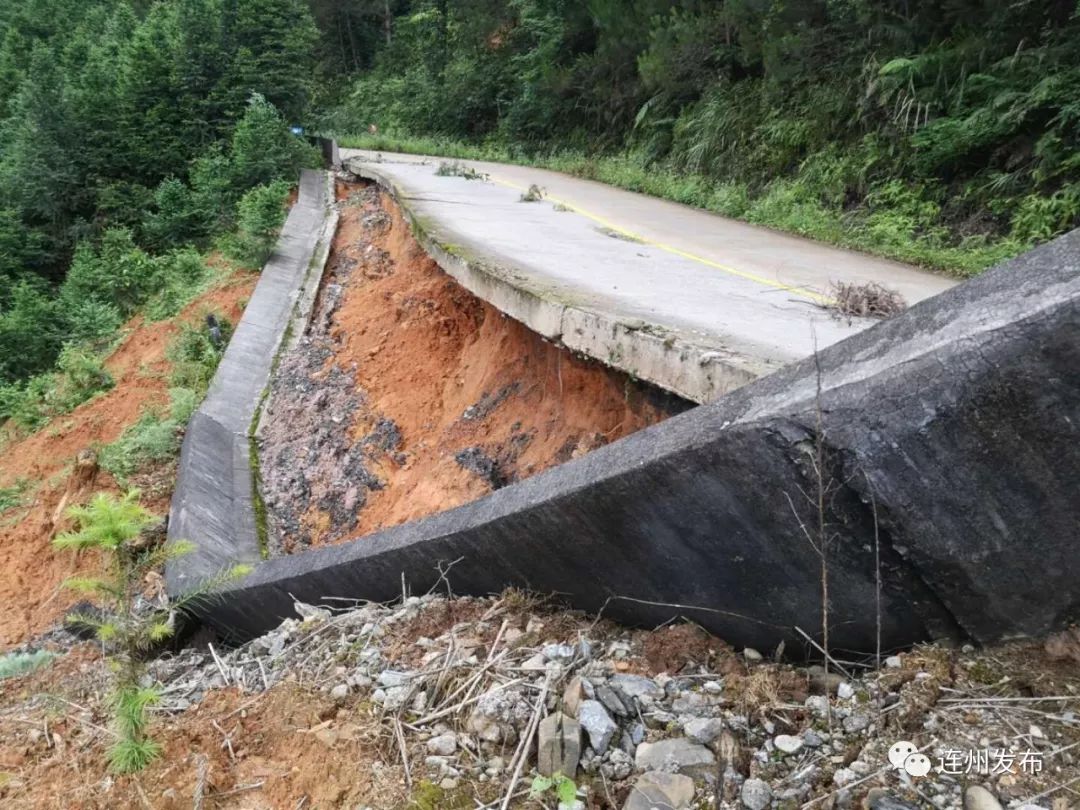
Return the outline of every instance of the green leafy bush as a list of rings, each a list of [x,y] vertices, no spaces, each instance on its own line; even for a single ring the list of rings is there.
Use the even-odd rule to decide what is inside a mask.
[[[177,246],[195,242],[205,237],[209,228],[207,213],[199,204],[198,196],[182,180],[172,177],[161,182],[154,194],[154,210],[145,217],[142,224],[143,233],[147,241],[154,246]]]
[[[1080,183],[1074,183],[1056,192],[1052,196],[1029,195],[1023,198],[1012,220],[1012,236],[1022,242],[1043,241],[1069,229],[1080,217]]]
[[[102,448],[99,457],[100,466],[121,481],[127,481],[134,475],[150,465],[171,460],[178,455],[182,441],[184,429],[203,397],[203,393],[188,388],[174,387],[169,390],[170,402],[167,410],[152,408],[143,412],[135,423],[127,428],[116,441]]]
[[[123,323],[123,318],[115,305],[90,298],[73,305],[66,313],[70,338],[78,342],[93,343],[114,335]]]
[[[285,200],[291,186],[284,181],[276,181],[271,183],[253,188],[242,197],[238,204],[238,258],[256,265],[262,265],[272,253],[277,236],[286,218]]]
[[[54,387],[54,381],[51,373],[35,376],[23,381],[0,385],[0,421],[8,420],[23,431],[35,431],[47,422],[49,417],[47,404]]]
[[[111,388],[115,382],[105,369],[101,357],[86,345],[71,343],[65,345],[58,358],[55,372],[36,375],[23,382],[0,385],[0,420],[9,419],[16,425],[26,431],[36,430],[56,416],[69,412],[97,394]]]
[[[0,313],[0,381],[13,381],[23,379],[50,367],[58,355],[66,337],[66,320],[59,302],[49,296],[41,285],[27,281],[21,281],[11,290],[9,303]]]
[[[231,324],[224,318],[216,317],[221,337],[217,346],[209,331],[201,321],[193,324],[183,324],[166,349],[166,358],[171,362],[170,383],[173,387],[190,389],[202,396],[208,388],[232,333]]]
[[[156,284],[158,290],[148,301],[144,310],[145,318],[150,321],[160,321],[176,315],[201,291],[203,283],[209,275],[201,254],[192,249],[180,249],[155,259],[157,267]]]
[[[113,387],[114,380],[104,367],[101,357],[84,346],[72,343],[65,346],[57,361],[57,382],[54,402],[56,413],[66,413],[96,395]]]
[[[170,375],[170,403],[168,409],[150,408],[114,442],[102,448],[99,457],[101,466],[121,481],[125,481],[148,466],[175,458],[180,449],[184,428],[206,393],[231,333],[231,325],[224,319],[219,317],[218,322],[222,335],[222,343],[216,347],[205,326],[185,324],[166,350],[166,356],[172,364]]]
[[[131,230],[124,228],[113,228],[105,232],[98,248],[84,242],[77,249],[69,271],[60,292],[61,299],[67,309],[73,309],[89,300],[115,307],[124,317],[132,314],[155,289],[158,268],[151,257],[136,245]]]
[[[116,441],[102,448],[99,456],[100,466],[121,481],[126,481],[133,475],[150,464],[171,459],[179,452],[184,424],[177,421],[155,408],[144,412],[134,424],[128,427]]]
[[[0,487],[0,515],[10,510],[23,505],[25,496],[30,487],[30,483],[28,479],[20,478],[14,484],[4,487]]]
[[[311,146],[291,133],[288,126],[276,108],[260,94],[253,94],[243,115],[234,129],[231,142],[231,176],[233,188],[246,189],[280,180],[294,182],[301,168],[321,166],[321,157]]]

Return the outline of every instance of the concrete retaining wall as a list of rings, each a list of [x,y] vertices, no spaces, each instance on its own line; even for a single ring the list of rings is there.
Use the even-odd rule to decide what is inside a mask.
[[[221,361],[204,402],[189,423],[183,443],[176,486],[169,515],[169,538],[184,538],[196,544],[197,552],[167,565],[166,578],[170,593],[177,593],[237,563],[258,563],[262,557],[256,515],[249,433],[265,391],[275,357],[298,308],[308,307],[317,287],[333,233],[330,203],[333,199],[332,177],[326,172],[305,170],[301,176],[299,198],[290,211],[273,254],[263,269],[260,279]]]
[[[730,642],[768,648],[781,640],[798,641],[796,626],[816,635],[821,617],[820,557],[815,549],[816,454],[823,453],[833,647],[872,650],[878,614],[886,649],[934,636],[968,637],[981,641],[1041,633],[1080,617],[1080,557],[1075,548],[1080,512],[1075,490],[1080,471],[1080,233],[1076,231],[805,360],[696,409],[459,508],[345,544],[265,562],[206,611],[205,619],[222,631],[242,638],[267,630],[292,613],[293,597],[313,603],[329,597],[386,600],[400,594],[402,577],[418,592],[438,582],[437,565],[458,559],[449,576],[457,592],[487,593],[511,584],[563,595],[575,605],[626,621],[653,624],[681,614],[694,619]],[[218,537],[225,501],[212,507],[207,532]],[[202,516],[183,514],[184,493],[173,513],[192,527]],[[185,469],[190,469],[198,451],[185,445]]]

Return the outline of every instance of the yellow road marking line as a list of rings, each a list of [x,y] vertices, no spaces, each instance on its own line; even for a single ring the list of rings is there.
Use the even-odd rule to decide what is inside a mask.
[[[831,297],[802,287],[789,285],[717,262],[670,245],[649,239],[614,223],[577,205],[556,197],[545,194],[544,198],[591,220],[614,232],[638,242],[721,271],[762,285],[800,295],[826,306],[835,302]],[[523,192],[528,192],[525,187],[489,174],[489,178],[497,184]]]

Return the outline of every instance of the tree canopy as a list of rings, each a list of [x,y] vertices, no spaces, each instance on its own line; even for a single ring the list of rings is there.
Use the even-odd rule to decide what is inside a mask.
[[[905,259],[904,246],[919,239],[963,252],[1000,242],[1009,253],[1080,223],[1080,12],[1075,0],[591,0],[402,0],[392,3],[312,1],[323,30],[321,49],[324,66],[353,71],[354,79],[324,123],[338,132],[363,132],[372,122],[382,130],[498,145],[514,156],[576,151],[586,158],[616,154],[630,160],[626,185],[648,185],[647,171],[679,174],[672,195],[729,213],[823,236],[815,220],[840,229],[857,220],[867,243]],[[603,172],[581,160],[582,172]],[[362,44],[373,50],[353,59]]]
[[[185,246],[204,248],[235,226],[237,202],[254,186],[277,188],[279,207],[285,199],[277,180],[295,180],[299,168],[314,161],[312,149],[289,133],[289,124],[303,122],[311,103],[318,33],[305,0],[180,0],[150,3],[133,0],[5,0],[0,3],[0,331],[0,384],[16,384],[51,367],[65,345],[108,335],[126,317],[168,288],[174,291],[191,275],[191,261],[170,251]],[[0,419],[10,414],[11,391],[0,391]]]

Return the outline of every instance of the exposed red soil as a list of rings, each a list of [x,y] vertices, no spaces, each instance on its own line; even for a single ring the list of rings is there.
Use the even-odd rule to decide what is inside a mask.
[[[357,387],[365,393],[351,430],[353,442],[361,441],[382,420],[391,419],[403,437],[397,452],[373,458],[371,470],[385,485],[368,493],[351,538],[458,506],[491,492],[494,482],[463,467],[456,455],[475,447],[496,464],[499,479],[507,483],[522,479],[662,420],[667,414],[659,398],[624,375],[559,348],[462,288],[431,259],[417,242],[393,200],[384,194],[377,203],[344,205],[329,265],[355,262],[330,330],[336,346],[325,367],[355,368]],[[318,545],[320,528],[329,524],[329,518],[315,504],[303,519]],[[339,185],[339,198],[349,194],[351,187]]]
[[[39,485],[26,504],[0,517],[0,605],[0,650],[17,644],[53,625],[79,596],[61,589],[60,583],[76,571],[90,571],[98,563],[92,555],[75,556],[70,553],[55,554],[49,540],[63,526],[54,524],[54,518],[68,485],[68,479],[79,452],[114,441],[147,408],[167,404],[169,364],[164,351],[181,323],[199,320],[207,309],[214,309],[236,323],[258,277],[241,273],[197,298],[170,322],[145,323],[138,316],[125,325],[126,336],[105,364],[116,386],[24,438],[9,437],[0,454],[0,486],[11,486],[21,478]],[[66,505],[78,502],[92,492],[117,489],[107,472],[101,472],[90,487],[82,487]],[[168,495],[154,494],[143,503],[155,513],[164,515],[168,508]]]
[[[392,752],[384,752],[377,738],[377,728],[362,707],[338,708],[324,695],[286,684],[254,698],[232,689],[211,692],[197,708],[154,722],[154,736],[166,746],[162,757],[137,776],[109,776],[105,754],[109,741],[103,698],[107,690],[106,669],[93,645],[88,644],[32,675],[0,682],[0,705],[25,707],[27,698],[38,695],[38,708],[0,714],[0,803],[6,808],[64,810],[139,808],[178,810],[202,806],[209,808],[313,808],[371,806],[385,808],[398,805],[406,795],[404,780]],[[194,800],[202,770],[202,804]],[[223,742],[228,735],[233,751]]]

